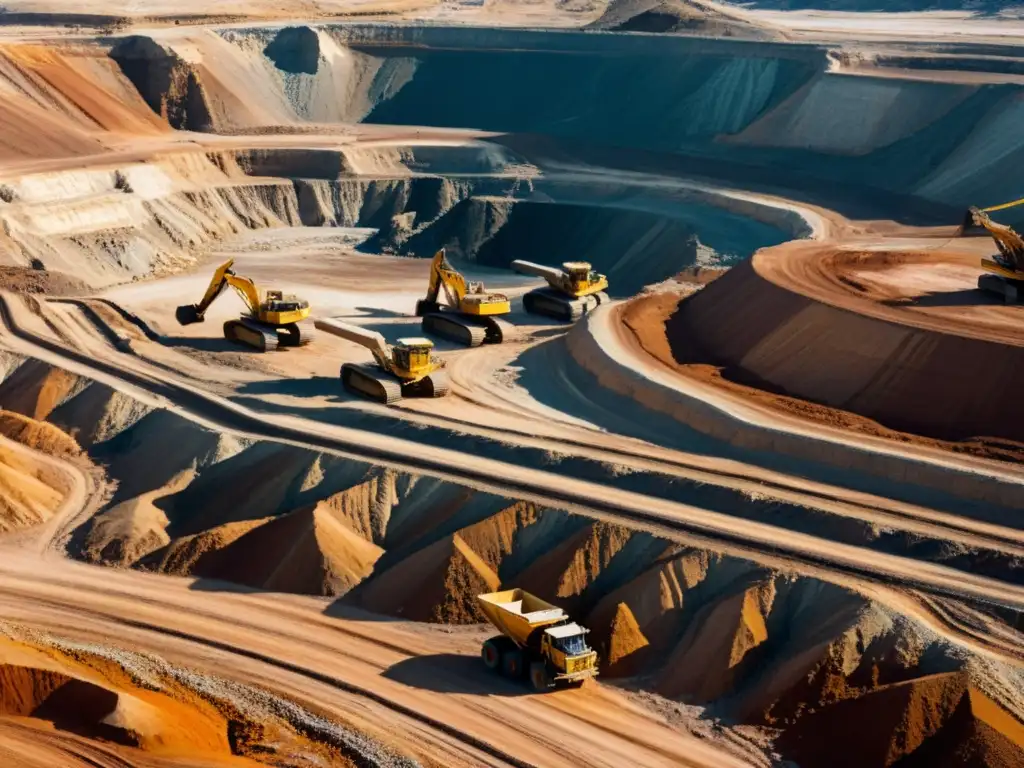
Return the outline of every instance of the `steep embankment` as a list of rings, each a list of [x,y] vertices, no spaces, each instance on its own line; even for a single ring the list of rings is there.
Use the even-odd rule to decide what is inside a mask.
[[[861,717],[857,755],[868,756],[892,734],[890,720],[864,716],[884,697],[892,718],[914,723],[933,710],[940,714],[898,753],[923,760],[936,749],[965,752],[981,747],[1024,760],[1015,736],[1023,709],[1012,664],[981,660],[914,620],[843,587],[555,509],[285,445],[239,442],[71,375],[61,378],[41,363],[11,361],[11,374],[0,386],[0,403],[22,389],[19,405],[71,431],[119,485],[112,502],[72,538],[85,556],[96,561],[245,584],[258,589],[339,596],[343,603],[413,620],[453,623],[481,622],[475,598],[481,591],[519,585],[563,605],[593,630],[592,640],[604,660],[606,679],[630,676],[633,685],[673,699],[708,705],[713,713],[739,721],[783,729],[787,751],[802,755],[807,766],[825,765],[813,742],[815,717]],[[932,695],[930,679],[937,674],[957,682]],[[919,695],[885,697],[890,689],[924,691]],[[1017,636],[1007,624],[998,626],[1005,637]]]
[[[4,127],[0,142],[0,160],[24,160],[30,158],[54,158],[98,153],[108,145],[101,133],[152,136],[167,130],[167,126],[149,110],[129,81],[102,48],[96,46],[64,47],[58,50],[38,45],[6,44],[0,47],[0,114]]]
[[[230,31],[198,30],[157,39],[139,36],[124,37],[109,52],[149,105],[175,128],[220,132],[315,123],[351,123],[363,119],[377,101],[388,97],[407,77],[402,70],[415,68],[414,60],[405,65],[357,52],[341,45],[327,32],[304,26],[262,31]]]
[[[1014,130],[1020,111],[1019,87],[906,76],[869,77],[831,72],[826,50],[813,46],[689,38],[616,36],[503,30],[426,28],[414,30],[349,26],[341,28],[162,33],[156,41],[139,38],[122,43],[112,54],[149,104],[177,124],[212,130],[264,130],[275,126],[360,120],[384,124],[420,125],[428,113],[434,125],[545,135],[691,156],[693,172],[827,195],[829,202],[878,215],[884,206],[894,217],[921,210],[907,204],[901,196],[916,195],[932,203],[932,215],[942,218],[969,202],[997,202],[1017,194],[1010,176],[992,170],[1019,161],[1022,151]],[[885,198],[873,197],[868,190],[888,192]]]
[[[249,180],[230,156],[185,152],[165,155],[152,163],[128,162],[105,168],[28,174],[11,178],[3,187],[0,215],[3,259],[15,267],[75,275],[75,285],[51,285],[56,289],[71,287],[80,292],[82,280],[96,287],[193,264],[199,246],[247,228],[300,223],[295,186],[289,181]],[[16,274],[9,287],[18,289],[25,279]]]
[[[236,766],[328,764],[333,765],[417,765],[364,735],[260,689],[172,666],[155,654],[140,655],[95,644],[76,643],[4,624],[0,626],[0,753],[19,766],[231,765]]]
[[[891,429],[944,440],[989,443],[991,451],[1015,453],[1024,438],[1024,411],[1012,393],[1012,373],[1022,364],[1023,347],[871,317],[812,299],[765,279],[759,272],[760,260],[774,258],[769,251],[738,267],[693,296],[683,300],[666,320],[664,332],[674,360],[682,366],[708,364],[720,367],[723,378],[763,390],[807,400],[865,417]]]
[[[746,39],[776,39],[780,36],[770,27],[756,24],[723,6],[704,3],[697,0],[612,0],[599,18],[587,26],[594,29],[630,32],[697,34],[710,37],[740,37]]]
[[[626,295],[697,263],[703,254],[696,235],[687,222],[650,212],[610,207],[523,201],[506,198],[474,197],[462,201],[431,226],[411,236],[400,245],[400,252],[427,255],[444,246],[452,256],[506,269],[512,261],[520,258],[553,263],[584,256],[597,270],[607,273],[617,295]],[[708,259],[714,255],[704,249]]]

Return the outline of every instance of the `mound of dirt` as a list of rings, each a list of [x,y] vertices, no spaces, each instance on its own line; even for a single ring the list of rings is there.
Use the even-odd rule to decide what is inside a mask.
[[[1024,364],[1024,347],[891,322],[831,306],[771,283],[757,272],[758,258],[739,265],[700,291],[682,298],[666,293],[641,297],[625,311],[624,320],[646,351],[682,374],[718,384],[734,393],[788,413],[847,430],[1005,460],[1018,460],[1024,453],[1024,409],[1010,393],[1009,372]]]
[[[165,695],[141,690],[133,694],[64,672],[0,663],[0,715],[27,718],[49,723],[55,729],[102,741],[154,751],[230,754],[226,722],[211,712],[199,712]]]
[[[0,410],[0,434],[23,445],[53,456],[75,456],[81,454],[81,448],[71,436],[49,422],[41,421],[10,411]]]
[[[9,266],[0,266],[0,289],[21,293],[38,294],[62,296],[74,296],[86,293],[90,290],[90,286],[80,279],[62,272]]]
[[[768,30],[697,0],[613,0],[598,20],[588,26],[592,28],[606,30],[657,33],[694,34],[712,36],[764,39],[775,37]]]
[[[92,520],[80,554],[86,561],[122,566],[131,565],[146,555],[166,546],[171,540],[167,531],[169,521],[163,506],[167,505],[163,500],[189,484],[193,476],[192,470],[185,470],[165,485],[121,502],[104,511]]]
[[[48,467],[43,467],[17,453],[0,447],[0,534],[37,525],[49,519],[63,502],[65,492],[58,479]]]
[[[19,413],[37,420],[47,419],[55,408],[73,392],[84,384],[76,375],[34,359],[22,361],[0,384],[0,406],[5,410]]]
[[[605,664],[600,673],[606,677],[624,677],[634,674],[643,667],[646,661],[646,652],[649,647],[649,642],[640,629],[632,612],[625,603],[619,603],[616,607],[616,612],[608,632],[609,637],[606,654],[604,654]]]
[[[582,525],[576,532],[563,537],[547,552],[538,556],[516,576],[517,584],[528,591],[552,595],[564,605],[573,605],[597,579],[631,539],[633,532],[620,526],[595,522]]]
[[[774,596],[774,582],[766,582],[723,598],[697,612],[675,650],[666,663],[668,673],[660,689],[667,696],[678,696],[685,693],[699,701],[711,701],[729,694],[734,688],[739,667],[753,650],[769,639],[765,616]]]
[[[945,673],[881,687],[858,698],[832,704],[807,715],[780,737],[778,748],[802,766],[913,766],[970,766],[998,768],[1020,765],[1024,759],[1024,725],[973,686],[965,673]]]
[[[166,546],[156,550],[138,560],[136,565],[141,568],[185,577],[194,573],[198,562],[209,553],[219,551],[250,531],[266,522],[266,520],[250,520],[218,526],[198,534],[177,539]]]
[[[360,536],[339,520],[324,503],[268,520],[229,524],[172,545],[163,553],[155,553],[153,559],[159,561],[160,569],[200,577],[234,582],[264,590],[323,596],[342,596],[369,575],[383,550]]]
[[[474,550],[457,534],[449,538],[442,539],[407,557],[372,580],[359,593],[360,604],[410,620],[452,623],[470,623],[484,621],[485,617],[477,606],[476,595],[497,590],[501,584],[498,576]]]

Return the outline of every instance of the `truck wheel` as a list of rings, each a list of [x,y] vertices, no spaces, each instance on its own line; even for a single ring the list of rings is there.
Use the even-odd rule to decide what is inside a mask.
[[[543,662],[535,662],[530,665],[529,675],[532,686],[536,691],[546,691],[550,686],[550,681],[545,663]]]
[[[497,642],[492,638],[484,642],[481,651],[481,657],[485,666],[490,670],[495,671],[500,670],[502,654]]]
[[[502,658],[502,671],[505,676],[511,679],[519,679],[524,676],[525,666],[522,652],[517,648],[507,651]]]

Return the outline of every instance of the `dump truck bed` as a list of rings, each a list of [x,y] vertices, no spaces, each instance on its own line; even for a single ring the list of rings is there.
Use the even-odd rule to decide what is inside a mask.
[[[521,589],[517,588],[478,596],[481,608],[487,618],[494,626],[520,646],[525,645],[530,634],[537,628],[548,626],[567,620],[568,616],[563,610]]]

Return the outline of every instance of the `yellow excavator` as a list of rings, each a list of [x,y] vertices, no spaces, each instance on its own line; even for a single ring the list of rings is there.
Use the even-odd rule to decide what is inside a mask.
[[[989,273],[979,277],[978,284],[979,289],[993,293],[1002,297],[1007,304],[1017,303],[1024,290],[1024,238],[1008,225],[1000,224],[993,221],[988,214],[1024,204],[1024,198],[984,209],[970,207],[958,232],[961,236],[979,228],[988,232],[995,242],[998,252],[991,257],[982,259],[981,267]]]
[[[424,338],[400,338],[394,346],[388,345],[383,336],[378,332],[330,319],[318,319],[315,326],[320,330],[356,343],[368,349],[374,358],[375,364],[343,363],[340,373],[342,384],[347,390],[385,404],[391,404],[405,397],[443,397],[449,392],[449,379],[444,362],[432,354],[433,342]]]
[[[514,326],[498,317],[507,314],[512,310],[507,296],[499,293],[488,293],[482,282],[470,282],[447,261],[445,250],[441,248],[433,257],[426,297],[417,301],[415,315],[424,317],[421,326],[424,333],[435,335],[469,347],[475,347],[485,343],[499,343],[510,338],[514,331]],[[443,289],[446,304],[442,305],[439,300]]]
[[[198,304],[177,306],[175,316],[180,325],[187,325],[204,321],[206,312],[212,304],[229,286],[236,291],[248,308],[248,313],[235,320],[227,320],[223,326],[224,337],[230,341],[244,344],[263,352],[275,349],[279,346],[298,346],[308,344],[315,335],[314,323],[307,320],[310,313],[309,303],[292,295],[285,295],[280,291],[268,290],[263,296],[252,279],[238,275],[232,271],[233,260],[229,260],[216,269],[204,296]]]
[[[522,260],[516,260],[511,263],[511,268],[520,273],[543,277],[548,283],[547,287],[534,289],[523,296],[524,309],[529,313],[542,315],[561,320],[573,321],[602,304],[609,302],[607,277],[594,271],[588,262],[566,262],[558,269]]]

